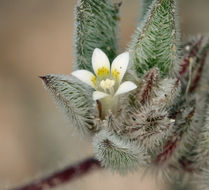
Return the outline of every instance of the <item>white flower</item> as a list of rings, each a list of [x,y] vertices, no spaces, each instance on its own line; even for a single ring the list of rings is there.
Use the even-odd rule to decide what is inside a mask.
[[[92,66],[95,74],[91,73],[90,71],[84,70],[79,70],[72,72],[72,75],[76,77],[85,83],[89,85],[97,90],[93,92],[93,100],[97,100],[102,99],[106,97],[113,99],[117,96],[135,89],[137,87],[133,82],[129,81],[123,82],[121,85],[121,82],[126,71],[128,66],[129,58],[129,53],[127,52],[123,53],[119,55],[114,59],[110,69],[110,63],[108,58],[105,53],[101,50],[97,48],[96,48],[93,53],[92,58]]]

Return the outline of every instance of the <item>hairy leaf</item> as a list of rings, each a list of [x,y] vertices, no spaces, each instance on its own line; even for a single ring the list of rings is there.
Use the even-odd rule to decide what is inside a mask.
[[[52,75],[47,75],[43,77],[40,78],[42,78],[46,88],[55,99],[57,103],[64,111],[74,127],[77,128],[83,132],[92,132],[94,131],[93,120],[93,113],[94,115],[92,96],[91,90],[86,86],[73,77],[71,76],[64,75],[60,75],[56,74],[54,75],[50,74]]]
[[[114,4],[109,0],[79,0],[77,5],[75,9],[75,28],[74,51],[75,55],[74,66],[75,69],[85,69],[93,72],[91,65],[91,59],[94,48],[99,48],[103,50],[107,55],[110,59],[111,62],[116,55],[117,41],[117,23],[119,19],[118,16],[119,8],[119,4]]]
[[[176,0],[155,0],[153,3],[151,8],[147,14],[144,21],[138,26],[130,46],[131,59],[132,63],[132,69],[134,69],[139,77],[147,71],[154,66],[159,68],[162,76],[166,75],[170,73],[175,73],[179,69],[179,65],[178,52],[179,47],[178,40],[179,42],[176,14]]]
[[[133,111],[129,119],[127,119],[125,127],[128,132],[127,135],[128,135],[130,139],[135,139],[140,142],[141,145],[147,149],[148,149],[153,152],[161,148],[161,146],[165,138],[168,134],[169,130],[173,127],[175,120],[169,118],[167,110],[160,107],[152,103],[150,103],[143,106],[140,106],[140,108]]]
[[[206,98],[204,98],[200,95],[192,97],[189,101],[189,99],[187,100],[188,102],[183,104],[182,108],[178,114],[177,115],[175,128],[179,130],[174,130],[174,137],[177,133],[178,135],[178,145],[175,152],[174,151],[173,159],[173,163],[172,163],[175,167],[180,168],[186,171],[197,171],[198,167],[201,167],[201,163],[196,161],[199,160],[201,155],[199,154],[198,156],[198,151],[202,148],[200,145],[204,140],[203,135],[206,135],[205,130],[208,131],[208,127],[205,123],[205,113],[207,113]]]
[[[105,129],[101,131],[94,137],[94,141],[93,143],[94,147],[94,151],[97,159],[100,161],[102,165],[109,168],[113,170],[119,171],[120,173],[124,173],[128,171],[132,171],[145,164],[145,157],[147,160],[146,153],[143,149],[134,143],[126,139],[123,139],[120,137],[111,132]]]
[[[181,61],[181,68],[180,73],[182,84],[183,89],[183,93],[192,93],[196,90],[197,90],[200,83],[200,79],[203,78],[207,78],[208,74],[206,70],[207,70],[207,58],[209,51],[209,38],[205,36],[197,36],[199,37],[194,37],[187,42],[184,47],[184,56]]]

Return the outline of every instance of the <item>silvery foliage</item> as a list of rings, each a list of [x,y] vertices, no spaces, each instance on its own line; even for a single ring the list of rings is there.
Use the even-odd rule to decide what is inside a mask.
[[[176,0],[144,0],[136,30],[129,45],[130,61],[128,70],[124,79],[132,80],[137,85],[137,89],[120,97],[120,106],[116,114],[108,113],[104,119],[100,119],[101,104],[92,100],[92,89],[72,76],[56,75],[47,75],[42,78],[47,89],[55,98],[69,118],[73,126],[92,138],[96,158],[100,160],[102,165],[114,171],[122,173],[135,170],[146,169],[163,173],[166,179],[174,180],[181,179],[187,179],[191,183],[196,183],[198,188],[209,189],[209,104],[209,82],[208,77],[209,63],[207,59],[209,48],[209,41],[208,37],[201,35],[182,41],[179,32]],[[109,0],[79,0],[75,8],[75,29],[74,48],[75,56],[74,69],[85,69],[92,72],[91,61],[92,52],[96,48],[100,48],[107,54],[111,61],[116,57],[118,48],[117,41],[117,28],[119,20],[119,10],[120,4],[114,4]]]

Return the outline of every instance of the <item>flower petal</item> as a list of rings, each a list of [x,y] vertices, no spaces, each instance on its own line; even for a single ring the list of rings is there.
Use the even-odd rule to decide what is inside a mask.
[[[121,94],[126,93],[137,88],[137,87],[134,83],[130,81],[125,81],[127,82],[122,83],[119,87],[114,96],[120,95]]]
[[[76,71],[75,71],[71,73],[74,77],[78,78],[78,79],[94,88],[96,87],[96,79],[95,75],[90,72],[91,71],[83,70],[78,70]]]
[[[93,94],[93,100],[96,100],[101,99],[105,97],[109,96],[109,94],[102,92],[98,91],[94,91]]]
[[[120,83],[127,69],[129,61],[129,53],[127,52],[125,52],[121,54],[116,57],[113,61],[111,68],[111,72],[112,76],[118,80]]]
[[[101,50],[97,48],[96,48],[93,53],[92,58],[92,66],[95,73],[98,77],[105,77],[109,75],[110,69],[110,63],[108,58],[105,53]]]

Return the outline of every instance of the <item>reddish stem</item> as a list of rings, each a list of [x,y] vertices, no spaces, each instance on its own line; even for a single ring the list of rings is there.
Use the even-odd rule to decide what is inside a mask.
[[[201,38],[197,41],[198,42],[194,44],[191,49],[189,53],[183,60],[182,66],[180,67],[182,67],[180,71],[180,75],[183,75],[187,70],[189,66],[190,62],[189,60],[191,59],[189,58],[196,57],[200,49],[201,43],[202,45],[203,37],[202,35]]]
[[[203,55],[201,60],[200,61],[200,66],[197,71],[193,81],[192,84],[192,85],[189,90],[191,92],[193,92],[197,86],[202,74],[203,68],[209,51],[208,49]]]
[[[157,157],[155,161],[155,164],[158,165],[162,165],[166,163],[171,157],[176,149],[178,144],[179,144],[181,137],[182,139],[183,132],[181,131],[180,133],[176,131],[177,132],[173,133],[173,138],[169,139],[165,144],[163,148],[163,150]],[[184,118],[185,122],[191,122],[192,119],[194,115],[195,111],[195,107],[191,110],[192,111],[188,113],[187,117]],[[189,168],[189,161],[187,162],[180,159],[179,158],[179,162],[183,168],[184,169],[188,171],[190,170],[191,172],[191,168]],[[177,115],[178,113],[177,111],[175,115]],[[181,124],[179,127],[181,128]],[[174,116],[174,117],[175,118],[177,116]]]
[[[170,140],[166,143],[163,149],[164,151],[160,154],[158,155],[156,161],[155,160],[156,165],[163,165],[168,159],[169,161],[169,159],[172,155],[175,149],[176,149],[177,139],[173,140],[175,141]]]
[[[13,190],[42,190],[52,188],[65,183],[68,183],[73,180],[77,178],[79,178],[88,173],[94,169],[98,168],[102,168],[100,164],[100,162],[93,158],[89,158],[85,160],[80,162],[80,163],[64,168],[64,169],[54,173],[47,177],[43,177],[43,178],[34,182],[28,184],[24,186],[16,188],[11,189]]]
[[[153,88],[153,86],[157,85],[159,72],[158,69],[154,68],[155,69],[152,69],[149,71],[148,72],[146,75],[144,81],[145,79],[145,84],[142,90],[141,99],[140,103],[143,105],[150,99]]]

